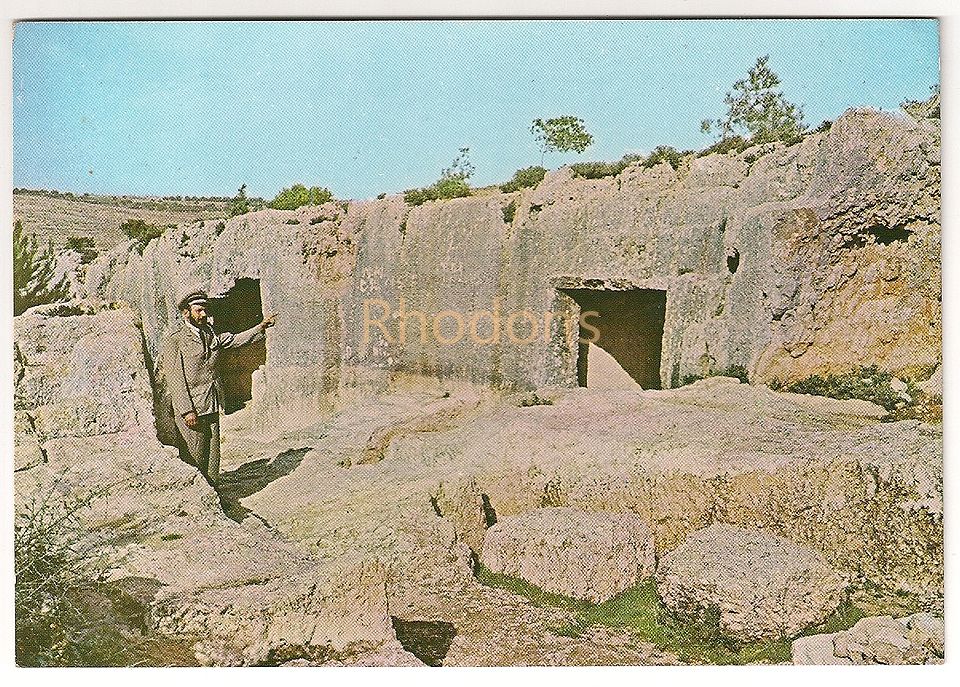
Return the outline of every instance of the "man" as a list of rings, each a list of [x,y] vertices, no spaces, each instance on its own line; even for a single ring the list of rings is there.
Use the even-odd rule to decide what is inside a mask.
[[[188,461],[197,466],[211,485],[216,486],[219,477],[220,457],[219,414],[223,406],[223,389],[219,366],[221,349],[238,347],[263,339],[267,328],[274,325],[276,314],[264,319],[261,323],[241,333],[215,333],[207,315],[207,294],[196,288],[183,294],[178,303],[184,321],[164,342],[160,355],[163,374],[171,396],[175,423],[189,457]]]

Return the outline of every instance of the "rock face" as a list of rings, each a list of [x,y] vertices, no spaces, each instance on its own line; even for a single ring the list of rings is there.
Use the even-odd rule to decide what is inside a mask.
[[[565,507],[539,508],[521,515],[504,518],[486,532],[481,561],[492,571],[521,578],[551,592],[600,603],[635,585],[653,573],[655,562],[652,532],[635,513],[588,513]]]
[[[890,665],[936,663],[942,663],[944,656],[944,624],[943,619],[924,612],[897,619],[890,616],[877,616],[860,619],[850,630],[835,633],[799,638],[792,643],[792,655],[794,664],[886,664]]]
[[[715,524],[693,534],[679,547],[662,558],[657,569],[657,590],[666,607],[680,616],[702,616],[710,609],[718,609],[720,630],[736,640],[751,641],[791,636],[811,625],[822,622],[841,602],[847,581],[828,566],[821,556],[814,551],[773,535],[722,524]]]
[[[157,443],[151,412],[151,392],[140,332],[133,312],[126,308],[98,312],[86,306],[32,309],[15,320],[17,470],[15,480],[17,507],[45,500],[51,509],[72,499],[90,500],[90,505],[78,511],[85,534],[82,553],[104,560],[110,580],[132,578],[157,584],[150,611],[159,632],[194,642],[197,659],[206,664],[273,664],[291,659],[344,660],[394,640],[384,589],[386,573],[378,559],[344,559],[325,567],[252,518],[240,525],[224,516],[218,496],[193,468],[180,461],[174,451]]]
[[[254,379],[253,403],[275,423],[297,420],[279,409],[292,403],[309,410],[328,410],[358,393],[396,388],[407,379],[423,376],[509,389],[576,385],[584,370],[576,335],[579,317],[598,298],[610,307],[601,316],[601,341],[623,344],[605,353],[645,350],[654,380],[642,388],[672,388],[689,375],[705,376],[739,364],[753,381],[790,380],[872,364],[910,380],[937,363],[941,352],[939,123],[865,110],[850,110],[828,130],[792,146],[769,144],[734,154],[689,159],[676,170],[665,163],[650,169],[633,164],[618,176],[594,180],[574,178],[568,168],[549,174],[537,188],[407,206],[401,197],[247,214],[222,223],[182,225],[142,248],[131,241],[102,256],[86,270],[90,296],[125,301],[140,312],[150,355],[174,319],[174,295],[180,282],[201,282],[216,296],[224,296],[243,279],[257,280],[263,309],[282,313],[268,335],[266,362]],[[614,304],[626,294],[644,296],[631,311]],[[503,209],[513,203],[514,219],[505,224]]]

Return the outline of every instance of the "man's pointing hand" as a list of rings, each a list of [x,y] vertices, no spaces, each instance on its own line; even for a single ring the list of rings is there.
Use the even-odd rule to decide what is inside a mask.
[[[275,325],[275,319],[279,313],[274,313],[266,318],[261,322],[259,326],[264,330],[270,327]]]

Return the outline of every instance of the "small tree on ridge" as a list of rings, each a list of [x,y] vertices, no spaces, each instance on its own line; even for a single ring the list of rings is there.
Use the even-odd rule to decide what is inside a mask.
[[[568,115],[544,120],[539,118],[534,119],[530,130],[534,135],[541,149],[541,167],[546,152],[567,152],[572,151],[581,153],[593,143],[593,136],[586,131],[583,119]]]

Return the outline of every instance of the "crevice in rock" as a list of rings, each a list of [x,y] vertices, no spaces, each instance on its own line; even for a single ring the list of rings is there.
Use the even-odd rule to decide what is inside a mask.
[[[736,273],[738,269],[740,261],[740,256],[739,252],[735,248],[726,256],[726,262],[728,271],[732,274]]]
[[[487,494],[481,494],[482,508],[485,525],[488,529],[497,523],[497,517],[495,509],[493,507]]]
[[[456,627],[452,623],[440,620],[404,620],[391,615],[391,621],[398,640],[403,649],[411,653],[428,666],[435,667],[441,666],[457,633]]]
[[[906,242],[909,238],[912,232],[903,225],[897,225],[890,227],[884,225],[876,224],[867,229],[867,233],[872,236],[878,244],[885,245],[889,245],[894,242]]]

